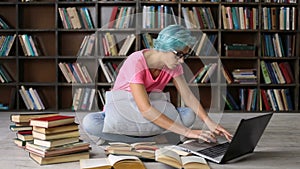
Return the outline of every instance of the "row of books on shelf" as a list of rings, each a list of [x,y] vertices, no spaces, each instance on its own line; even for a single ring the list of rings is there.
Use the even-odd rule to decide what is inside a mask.
[[[289,63],[290,62],[280,62],[282,63],[274,62],[270,62],[262,60],[261,59],[260,65],[261,63],[261,69],[263,78],[265,83],[268,84],[290,84],[294,82],[294,77],[293,72]]]
[[[103,26],[104,28],[108,27],[106,28],[124,29],[131,27],[133,23],[134,19],[135,11],[135,7],[129,6],[130,7],[122,6],[114,6],[113,8],[112,6],[111,13],[109,18],[109,22],[108,24]]]
[[[86,56],[93,56],[95,52],[95,45],[96,35],[95,33],[93,34],[84,36],[83,40],[77,53],[78,58],[79,57]]]
[[[160,29],[172,24],[177,24],[177,17],[174,12],[173,7],[164,5],[154,6],[155,5],[148,6],[144,5],[142,8],[142,28],[146,29],[159,28],[161,28]]]
[[[20,87],[19,92],[25,104],[27,109],[30,110],[45,110],[45,107],[43,102],[41,98],[36,89],[31,88],[27,89],[23,86]]]
[[[92,88],[77,88],[75,91],[73,96],[72,109],[76,111],[77,110],[91,110],[94,103],[96,91],[96,89]]]
[[[217,68],[218,63],[210,63],[208,64],[207,64],[200,68],[196,73],[189,81],[189,83],[208,83],[211,78],[211,77]]]
[[[296,36],[296,35],[287,34],[285,35],[280,35],[277,33],[273,34],[263,34],[262,39],[262,54],[263,56],[278,57],[290,57],[295,56]]]
[[[225,56],[232,57],[254,57],[255,55],[255,50],[256,48],[254,44],[240,43],[233,43],[231,44],[224,44],[225,50]]]
[[[95,13],[95,8],[83,7],[69,7],[65,8],[58,8],[59,13],[62,24],[65,29],[93,29],[95,21],[94,23],[95,17],[94,19],[92,14],[91,16],[90,10],[93,10],[92,13]]]
[[[111,32],[106,32],[104,36],[102,38],[103,47],[104,51],[104,56],[125,56],[127,55],[129,50],[134,42],[136,38],[137,37],[133,34],[130,34],[126,36],[127,37],[123,39],[118,42],[117,41],[115,35],[110,33]],[[120,47],[118,44],[123,41],[122,45]]]
[[[262,24],[263,29],[269,30],[273,29],[278,30],[276,29],[283,30],[296,30],[297,22],[297,8],[295,7],[284,6],[282,7],[264,7],[262,8],[263,26]]]
[[[3,83],[8,83],[13,81],[13,79],[9,73],[8,71],[3,64],[0,63],[0,82]]]
[[[103,63],[105,62],[103,62],[102,58],[100,58],[98,59],[99,65],[108,83],[113,83],[115,80],[117,76],[118,70],[118,65],[114,63],[108,62]]]
[[[239,6],[241,7],[235,6],[226,6],[222,5],[221,8],[222,15],[223,27],[225,29],[252,29],[254,30],[258,28],[258,9],[255,7],[247,7]]]
[[[40,56],[45,55],[45,51],[42,49],[44,49],[43,44],[42,44],[40,39],[36,36],[25,34],[20,34],[18,35],[19,39],[23,52],[25,56]]]
[[[1,35],[0,38],[0,56],[8,56],[10,52],[16,37],[16,34],[12,35]]]
[[[79,161],[81,159],[85,159],[89,158],[90,144],[81,140],[80,141],[79,125],[75,121],[75,116],[71,116],[61,115],[57,113],[40,113],[30,114],[11,114],[11,121],[13,124],[10,125],[10,130],[16,133],[16,138],[14,138],[14,142],[17,146],[22,148],[29,153],[29,157],[34,161],[41,165],[60,163],[67,162]]]
[[[216,25],[210,7],[194,7],[196,6],[190,8],[193,8],[191,9],[188,7],[181,7],[182,12],[184,21],[187,28],[192,29],[216,29]]]
[[[60,62],[59,64],[58,64],[61,71],[63,75],[68,83],[92,83],[93,81],[90,75],[86,66],[81,64],[77,62],[71,63]]]
[[[278,88],[274,89],[259,89],[261,90],[249,88],[249,89],[244,88],[240,88],[238,94],[238,101],[235,99],[229,91],[227,91],[226,96],[224,95],[222,96],[225,102],[226,107],[230,110],[235,110],[254,111],[258,110],[260,111],[264,110],[269,111],[292,111],[293,109],[293,104],[289,89],[288,88],[282,89]],[[259,103],[258,100],[258,96],[259,98]]]

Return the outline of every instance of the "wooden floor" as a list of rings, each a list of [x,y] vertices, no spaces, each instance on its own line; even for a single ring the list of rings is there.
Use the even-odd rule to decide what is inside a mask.
[[[277,113],[272,117],[271,121],[256,148],[255,152],[237,161],[234,161],[227,164],[220,165],[208,162],[212,169],[280,169],[299,169],[300,163],[300,114],[294,113],[293,114],[287,113]],[[9,130],[10,119],[9,119],[11,112],[0,112],[0,156],[0,169],[45,169],[49,168],[54,169],[79,169],[79,162],[66,163],[60,164],[40,166],[30,159],[27,152],[22,149],[15,146],[12,140],[15,136],[15,133]],[[227,113],[222,116],[220,123],[231,132],[234,132],[238,123],[241,118],[252,117],[258,115],[258,113],[252,114],[254,113]],[[87,136],[81,129],[81,138],[91,143],[92,148],[91,153],[91,158],[104,157],[103,150],[101,147],[95,145],[95,138]],[[169,169],[170,167],[159,163],[149,162],[145,164],[148,169]],[[76,113],[77,120],[80,124],[82,118],[85,114],[81,113]]]

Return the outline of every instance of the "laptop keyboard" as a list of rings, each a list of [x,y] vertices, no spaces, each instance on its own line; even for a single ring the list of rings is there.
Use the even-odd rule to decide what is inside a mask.
[[[198,151],[198,152],[202,154],[213,158],[223,155],[227,149],[229,145],[229,143],[227,142],[222,144],[221,144],[208,148]]]

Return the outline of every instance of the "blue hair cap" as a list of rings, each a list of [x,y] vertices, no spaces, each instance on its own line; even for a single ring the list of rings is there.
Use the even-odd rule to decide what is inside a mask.
[[[154,49],[158,50],[159,51],[168,52],[174,50],[178,51],[181,50],[182,50],[187,46],[191,47],[196,42],[196,38],[192,36],[190,31],[184,27],[180,25],[170,25],[165,28],[161,30],[156,39],[154,39]]]

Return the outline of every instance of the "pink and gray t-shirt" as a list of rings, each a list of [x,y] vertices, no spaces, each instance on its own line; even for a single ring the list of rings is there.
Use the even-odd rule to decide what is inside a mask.
[[[172,70],[165,67],[162,70],[159,75],[156,79],[153,79],[153,78],[147,64],[143,54],[143,52],[149,49],[145,49],[133,53],[130,55],[128,57],[124,62],[120,70],[117,78],[114,84],[114,86],[112,90],[120,90],[131,91],[129,84],[132,83],[139,84],[143,84],[145,87],[147,92],[151,92],[154,91],[159,92],[163,90],[164,88],[172,78],[183,74],[183,70],[182,65],[178,65],[175,69]]]

